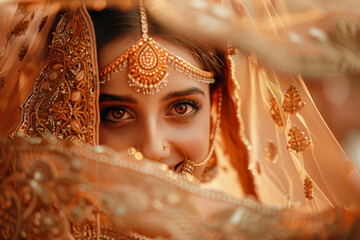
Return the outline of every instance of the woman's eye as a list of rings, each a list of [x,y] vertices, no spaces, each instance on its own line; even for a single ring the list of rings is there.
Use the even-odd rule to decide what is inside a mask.
[[[118,120],[123,119],[121,118],[125,115],[125,111],[122,109],[113,109],[109,112],[108,116],[109,115],[108,117],[114,120]]]
[[[192,109],[192,108],[190,105],[188,108],[188,104],[183,103],[179,103],[175,105],[174,108],[176,112],[176,113],[180,114],[184,114],[188,111],[189,107],[191,111]]]
[[[198,111],[202,108],[202,104],[197,100],[193,99],[185,99],[181,100],[181,99],[170,105],[166,115],[168,117],[179,122],[187,122],[193,119],[196,115]]]
[[[107,107],[101,107],[101,121],[105,123],[111,124],[115,124],[116,126],[120,126],[126,123],[126,122],[135,118],[134,115],[129,112],[126,108],[119,106],[109,106]]]

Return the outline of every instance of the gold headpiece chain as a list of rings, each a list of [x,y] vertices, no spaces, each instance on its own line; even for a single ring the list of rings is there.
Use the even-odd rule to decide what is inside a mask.
[[[203,166],[207,164],[211,158],[214,152],[215,145],[217,136],[220,128],[221,119],[222,99],[222,93],[220,90],[219,93],[217,108],[216,122],[211,143],[210,149],[208,153],[206,158],[202,161],[198,163],[196,163],[188,159],[187,159],[185,151],[184,154],[186,159],[182,163],[182,164],[178,173],[185,176],[192,178],[194,175],[194,171],[195,167],[198,167]],[[136,160],[141,160],[144,158],[143,157],[142,153],[137,151],[134,147],[130,147],[128,151],[129,155],[134,156]],[[174,146],[172,147],[177,147],[174,145],[167,145],[162,147],[165,152],[168,147]]]
[[[210,149],[206,158],[202,161],[198,163],[196,163],[188,159],[185,160],[179,172],[179,174],[185,175],[189,175],[193,176],[194,174],[194,168],[206,165],[208,163],[212,156],[214,151],[216,140],[220,127],[221,119],[222,99],[222,93],[223,92],[219,91],[219,95],[217,107],[217,115],[215,127],[211,144]]]
[[[99,73],[100,77],[100,83],[103,84],[109,80],[112,73],[116,73],[119,70],[124,71],[128,65],[128,83],[130,87],[134,87],[137,92],[141,92],[145,94],[153,94],[159,91],[164,86],[166,86],[168,73],[167,72],[167,64],[168,62],[174,66],[176,70],[193,79],[202,83],[210,84],[215,82],[213,73],[211,72],[200,69],[182,59],[161,46],[148,36],[148,26],[145,8],[142,0],[139,1],[140,9],[140,16],[142,37],[131,47],[124,53],[102,69]]]

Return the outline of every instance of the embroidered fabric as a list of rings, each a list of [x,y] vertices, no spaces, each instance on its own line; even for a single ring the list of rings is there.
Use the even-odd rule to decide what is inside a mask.
[[[288,75],[298,71],[310,75],[357,73],[357,53],[338,58],[344,51],[334,46],[334,42],[346,48],[354,47],[352,34],[346,35],[336,19],[326,36],[332,40],[325,43],[326,48],[318,47],[317,59],[307,58],[303,51],[285,51],[294,46],[282,38],[277,19],[268,4],[248,6],[237,1],[224,1],[222,6],[213,1],[178,1],[181,7],[175,8],[171,1],[145,1],[150,13],[162,22],[187,33],[203,34],[212,39],[231,40],[233,48],[229,46],[225,61],[220,137],[215,147],[219,171],[215,179],[206,185],[191,182],[167,170],[165,166],[145,160],[137,162],[126,153],[117,153],[98,145],[99,112],[98,107],[99,81],[94,30],[86,7],[100,9],[104,6],[98,1],[76,2],[10,2],[0,7],[0,39],[0,114],[0,130],[2,138],[12,133],[12,140],[1,140],[0,195],[0,233],[10,239],[144,239],[158,235],[178,239],[265,239],[358,236],[358,215],[341,209],[360,210],[360,182],[359,174],[348,159],[320,116],[300,75]],[[356,7],[349,10],[345,23],[350,25],[358,21]],[[108,1],[112,5],[124,9],[137,5],[129,1]],[[319,27],[329,14],[319,14],[313,24]],[[318,46],[318,37],[315,42],[307,40],[304,49]],[[298,27],[282,20],[284,26],[297,31]],[[284,48],[279,47],[274,39],[285,41]],[[45,139],[19,137],[18,134]],[[249,195],[256,196],[257,200],[244,198]],[[66,141],[46,139],[53,136]],[[326,55],[330,51],[336,55],[332,58]],[[275,4],[280,14],[281,4]],[[295,62],[293,56],[304,60]],[[182,11],[193,13],[186,16]],[[349,67],[340,67],[339,62]],[[21,104],[21,115],[17,110]],[[229,194],[206,188],[221,190]],[[256,12],[257,18],[250,16]],[[271,203],[277,207],[264,205]]]
[[[217,191],[202,189],[199,183],[191,183],[186,178],[168,170],[162,164],[146,160],[139,161],[125,153],[117,153],[104,147],[88,148],[72,143],[68,143],[52,138],[48,139],[38,138],[16,137],[12,140],[0,142],[2,178],[0,192],[1,234],[14,239],[148,239],[144,236],[133,232],[138,230],[147,235],[154,229],[165,237],[171,236],[175,239],[287,239],[315,237],[325,239],[331,237],[350,236],[355,233],[359,223],[358,216],[342,210],[330,209],[320,214],[304,214],[293,209],[266,206],[253,199],[240,199],[229,196]]]
[[[290,3],[280,1],[252,4],[234,0],[219,5],[216,1],[210,1],[201,8],[190,1],[182,0],[182,9],[172,2],[161,1],[152,9],[155,16],[170,28],[181,30],[183,34],[202,35],[214,40],[225,37],[231,40],[233,47],[230,56],[233,66],[241,109],[238,113],[242,127],[241,131],[242,141],[247,144],[251,171],[254,175],[255,183],[260,200],[267,202],[280,203],[285,206],[294,206],[305,211],[320,211],[329,207],[341,207],[358,209],[360,201],[360,179],[357,171],[341,148],[317,110],[300,74],[293,74],[300,71],[304,76],[319,77],[359,73],[359,69],[356,65],[360,55],[359,49],[352,44],[359,31],[359,16],[356,10],[349,11],[346,4],[337,7],[344,10],[345,14],[337,14],[330,11],[320,14],[322,4],[314,6],[293,7]],[[224,178],[214,183],[224,190],[233,180],[227,179],[229,174],[220,175]],[[348,51],[353,51],[352,60],[346,57]],[[348,27],[353,30],[346,35],[344,29]],[[225,116],[224,122],[229,121],[229,116]],[[191,12],[191,17],[184,13]],[[170,11],[159,11],[164,8]],[[146,1],[153,5],[154,1]],[[226,163],[219,164],[228,167]],[[306,13],[307,18],[301,17]],[[204,21],[211,18],[211,22]],[[334,40],[334,33],[338,40]],[[234,47],[238,50],[236,55]]]

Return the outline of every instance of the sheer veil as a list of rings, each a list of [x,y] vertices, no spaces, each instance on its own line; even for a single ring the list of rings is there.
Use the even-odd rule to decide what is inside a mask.
[[[207,36],[226,51],[223,88],[224,101],[221,116],[221,133],[215,148],[219,172],[211,182],[206,184],[180,176],[168,170],[166,166],[146,160],[139,161],[125,152],[118,153],[98,144],[99,106],[99,82],[95,34],[87,8],[99,10],[110,6],[126,10],[137,6],[137,1],[49,1],[0,3],[0,99],[0,133],[3,139],[0,143],[0,212],[0,234],[15,239],[139,239],[138,232],[151,237],[158,235],[180,239],[254,239],[354,237],[358,234],[360,199],[360,176],[320,116],[301,76],[327,76],[359,74],[359,49],[353,38],[360,35],[359,4],[350,1],[340,4],[334,1],[325,6],[319,1],[313,1],[310,5],[273,1],[180,1],[146,0],[147,10],[166,26],[184,34]],[[341,15],[333,10],[341,9]]]
[[[282,205],[294,205],[305,211],[318,211],[332,206],[358,209],[359,205],[359,175],[320,115],[298,71],[305,76],[336,76],[350,74],[359,74],[359,69],[353,61],[360,58],[357,48],[351,61],[345,53],[354,47],[350,43],[355,39],[359,30],[355,25],[359,23],[355,8],[343,15],[331,12],[332,7],[325,8],[321,4],[309,6],[292,6],[293,2],[271,1],[265,2],[255,1],[250,4],[243,4],[239,1],[217,2],[201,7],[190,1],[183,1],[183,8],[176,8],[175,4],[160,1],[151,3],[151,10],[170,27],[184,30],[193,34],[204,34],[216,40],[219,35],[227,37],[238,50],[237,54],[229,56],[234,62],[233,68],[239,91],[241,106],[239,119],[243,129],[241,133],[243,142],[248,144],[250,167],[255,176],[256,186],[267,186],[257,188],[260,197],[264,202],[282,203]],[[345,27],[355,26],[351,33],[341,35]],[[174,11],[160,11],[163,7]],[[341,8],[346,9],[349,5],[344,4]],[[227,180],[223,180],[223,185],[227,185]],[[174,12],[178,13],[174,19]],[[331,22],[324,25],[324,21]],[[339,49],[339,42],[343,45]]]

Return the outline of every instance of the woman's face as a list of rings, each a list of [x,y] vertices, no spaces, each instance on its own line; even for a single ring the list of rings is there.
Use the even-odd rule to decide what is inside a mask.
[[[128,85],[127,71],[118,71],[106,84],[101,86],[100,95],[100,110],[101,114],[100,133],[100,144],[109,146],[116,150],[126,150],[130,147],[134,147],[143,154],[146,158],[166,164],[173,169],[186,158],[195,162],[201,162],[206,158],[209,148],[210,124],[210,99],[209,84],[200,83],[175,70],[172,66],[168,64],[167,86],[162,88],[158,93],[151,95],[136,92],[134,88]],[[99,54],[99,65],[103,67],[125,52],[137,39],[131,36],[113,40],[102,48]],[[175,45],[159,37],[152,37],[163,47],[201,69],[201,65],[181,46]],[[199,177],[204,169],[204,167],[195,169],[195,176]]]

